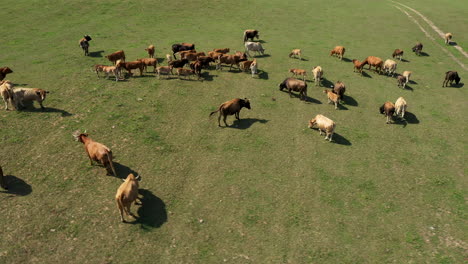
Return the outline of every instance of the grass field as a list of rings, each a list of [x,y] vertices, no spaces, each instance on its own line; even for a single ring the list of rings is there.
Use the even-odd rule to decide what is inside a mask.
[[[2,17],[0,67],[9,66],[15,72],[5,78],[21,86],[50,90],[43,113],[36,104],[21,111],[0,111],[0,164],[11,186],[10,192],[0,191],[0,263],[463,263],[468,257],[466,151],[466,72],[442,50],[447,50],[468,66],[468,60],[451,46],[447,46],[422,19],[408,11],[436,40],[431,42],[415,23],[389,1],[268,1],[146,1],[18,1],[5,0],[0,11]],[[260,75],[255,78],[235,70],[204,70],[205,81],[159,80],[152,73],[128,78],[121,82],[97,78],[90,68],[95,64],[108,64],[105,55],[123,48],[128,61],[148,56],[143,49],[153,43],[160,61],[174,43],[195,42],[198,52],[227,47],[243,51],[242,31],[251,28],[258,29],[267,55],[258,57]],[[78,129],[87,130],[91,138],[113,149],[117,171],[121,178],[134,171],[143,175],[140,185],[143,204],[131,208],[140,217],[130,224],[121,223],[114,197],[121,180],[106,174],[104,167],[90,166],[81,143],[73,141],[72,132]],[[322,87],[315,87],[309,75],[308,103],[279,91],[278,84],[288,76],[289,67],[309,70],[318,64],[323,67],[326,87],[341,79],[347,86],[346,103],[337,110],[327,103]],[[407,0],[404,4],[416,9],[442,29],[453,33],[455,43],[468,50],[467,5],[463,0],[439,1]],[[370,55],[388,59],[395,48],[403,48],[405,62],[398,62],[397,72],[414,71],[407,90],[398,89],[395,79],[366,70],[364,78],[352,71],[352,58],[362,60]],[[252,110],[242,109],[240,122],[228,117],[229,128],[219,128],[215,117],[207,117],[221,103],[236,97],[250,98]],[[409,104],[407,121],[388,125],[377,109],[386,101],[394,101],[402,95]],[[307,128],[308,120],[320,113],[337,122],[334,142],[328,143],[318,132]],[[444,73],[449,70],[457,70],[462,78],[460,86],[441,88]],[[89,57],[84,57],[77,41],[86,33],[92,36]],[[343,62],[327,55],[336,44],[347,48]],[[426,56],[415,56],[410,49],[418,41],[423,42]],[[287,56],[292,48],[302,48],[305,60],[291,59]]]

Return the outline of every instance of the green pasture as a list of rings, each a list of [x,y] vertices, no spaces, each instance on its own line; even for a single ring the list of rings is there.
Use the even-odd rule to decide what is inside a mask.
[[[447,50],[467,66],[468,60],[452,46],[447,46],[419,16],[406,9],[436,40],[430,40],[415,23],[389,1],[340,0],[334,1],[161,1],[98,1],[4,0],[1,9],[0,67],[9,66],[14,72],[5,78],[20,86],[50,90],[42,112],[36,103],[21,111],[0,111],[0,164],[10,184],[10,191],[0,190],[0,263],[463,263],[468,257],[466,152],[467,72],[442,50]],[[110,64],[103,56],[122,49],[129,61],[148,56],[143,48],[154,43],[161,64],[166,65],[165,57],[173,43],[194,42],[198,52],[228,47],[233,51],[243,50],[242,33],[249,28],[258,29],[266,55],[257,57],[260,73],[254,78],[237,70],[203,70],[204,81],[157,78],[150,72],[118,82],[97,77],[91,69],[94,64]],[[442,30],[452,32],[458,45],[468,51],[467,6],[463,0],[439,1],[407,0],[404,4],[418,10]],[[371,55],[387,60],[396,48],[404,49],[404,61],[398,61],[397,72],[413,71],[408,90],[398,89],[396,79],[366,69],[363,77],[353,72],[352,59],[362,60]],[[138,218],[129,224],[121,223],[114,197],[122,179],[132,171],[141,174],[140,190],[142,205],[131,206]],[[288,68],[311,69],[319,64],[324,70],[323,86],[316,88],[309,73],[307,103],[278,90],[278,84],[289,76]],[[111,148],[119,177],[106,176],[105,168],[90,165],[82,144],[73,140],[72,131],[87,130],[91,138]],[[251,99],[252,110],[242,109],[239,122],[231,115],[227,121],[230,127],[217,127],[217,117],[208,117],[221,103],[237,97]],[[386,101],[395,102],[402,95],[409,104],[406,120],[387,125],[377,109]],[[334,141],[330,143],[306,125],[317,114],[323,114],[337,123]],[[346,84],[346,99],[338,111],[328,104],[323,90],[339,80]],[[441,88],[447,70],[457,70],[461,77],[461,85]],[[90,56],[86,58],[77,43],[84,34],[91,34]],[[347,47],[343,62],[328,54],[336,44]],[[424,44],[424,56],[416,56],[410,49],[418,40]],[[293,48],[302,48],[304,60],[287,58]]]

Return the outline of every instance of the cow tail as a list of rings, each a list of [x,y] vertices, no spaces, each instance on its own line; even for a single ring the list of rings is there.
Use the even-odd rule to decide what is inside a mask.
[[[116,176],[118,176],[113,165],[112,156],[112,152],[109,152],[107,156],[108,161],[111,168],[114,174],[114,176],[118,177]]]
[[[244,39],[244,42],[246,42],[247,38],[247,34],[245,30],[243,35]]]
[[[210,117],[217,112],[219,112],[221,109],[221,105],[217,110],[210,113]]]

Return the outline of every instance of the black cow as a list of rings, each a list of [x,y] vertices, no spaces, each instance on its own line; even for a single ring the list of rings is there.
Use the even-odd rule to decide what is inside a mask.
[[[3,171],[2,170],[1,165],[0,167],[0,187],[1,187],[6,190],[8,189],[8,188],[4,179]]]
[[[460,84],[459,83],[461,79],[456,71],[450,71],[446,72],[446,74],[445,79],[442,86],[442,87],[447,86],[450,81],[450,85],[451,87],[454,80],[456,82],[456,84]]]
[[[180,68],[184,67],[184,65],[189,63],[190,62],[186,59],[182,59],[180,60],[174,60],[169,62],[168,64],[169,66],[173,66],[173,68]]]
[[[175,53],[182,51],[194,50],[195,48],[195,44],[186,43],[182,43],[180,44],[174,44],[173,43],[172,48],[174,59],[177,59],[175,55]]]
[[[84,55],[87,56],[89,55],[88,51],[89,45],[89,41],[93,40],[92,39],[89,35],[85,35],[79,42],[79,46],[84,50]]]
[[[421,51],[422,51],[423,45],[422,43],[418,42],[412,49],[412,51],[416,53],[418,55],[420,55]]]
[[[245,42],[249,39],[251,39],[252,42],[255,36],[258,40],[259,39],[258,30],[245,30],[244,33],[244,42]]]

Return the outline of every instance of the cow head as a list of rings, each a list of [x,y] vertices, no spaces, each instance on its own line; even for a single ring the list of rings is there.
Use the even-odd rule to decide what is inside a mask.
[[[458,73],[455,77],[455,81],[457,85],[458,85],[461,79],[458,75]]]
[[[48,94],[49,92],[50,91],[41,90],[43,89],[39,89],[36,91],[36,95],[43,101],[45,100],[47,92]]]
[[[240,102],[242,102],[241,105],[241,107],[244,107],[248,109],[251,109],[250,102],[247,98],[245,98]]]
[[[3,74],[6,74],[13,73],[13,72],[9,67],[5,67],[1,69]]]
[[[282,89],[286,88],[286,84],[288,79],[285,80],[281,83],[279,85],[279,90],[284,90]]]
[[[141,181],[141,179],[140,175],[135,176],[133,173],[130,173],[127,177],[125,181],[133,181],[138,182],[136,181]]]
[[[89,35],[85,35],[84,37],[87,41],[91,41],[92,39]]]
[[[88,133],[86,133],[86,129],[82,134],[79,130],[77,130],[73,132],[72,135],[74,137],[75,141],[79,141],[79,142],[83,143],[83,138],[87,138],[88,137]]]
[[[316,118],[315,118],[311,120],[310,119],[308,127],[312,129],[313,127],[316,123]]]

